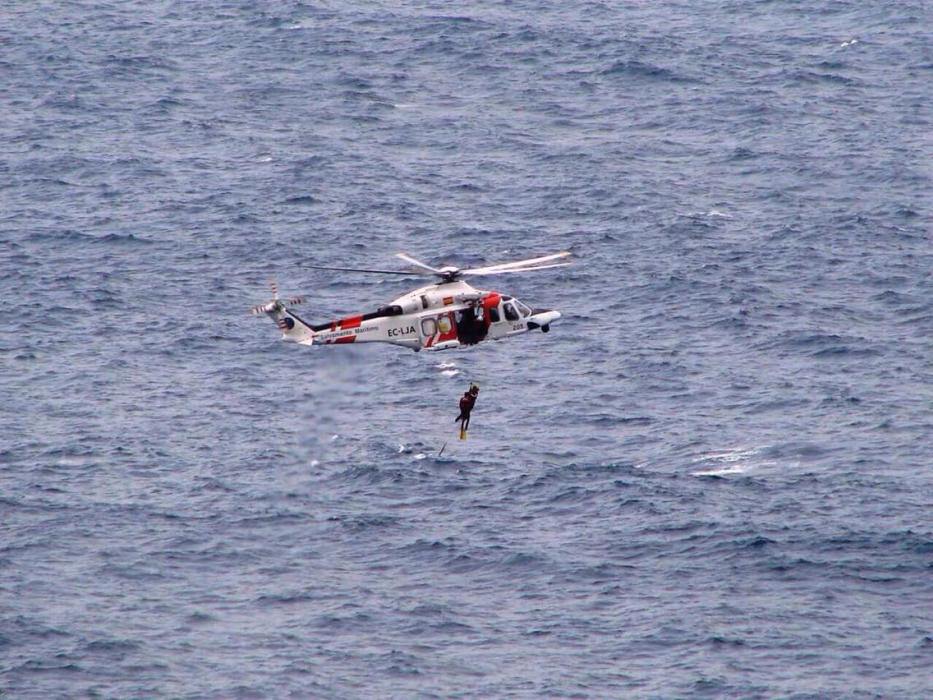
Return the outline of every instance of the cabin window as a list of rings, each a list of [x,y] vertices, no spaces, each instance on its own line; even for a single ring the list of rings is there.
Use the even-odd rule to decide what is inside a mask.
[[[519,320],[519,315],[513,304],[510,302],[503,305],[505,316],[508,321],[515,321]]]
[[[445,316],[440,316],[437,320],[437,326],[441,334],[446,334],[450,332],[452,327],[451,322],[448,316],[444,315]]]
[[[435,335],[437,330],[437,324],[433,318],[427,318],[422,320],[421,325],[422,335],[426,337],[430,337]]]
[[[500,316],[499,311],[497,307],[490,307],[488,310],[490,320],[493,324],[500,321]]]
[[[402,307],[398,305],[388,305],[379,307],[375,313],[369,316],[375,317],[388,316],[401,315],[403,311]]]

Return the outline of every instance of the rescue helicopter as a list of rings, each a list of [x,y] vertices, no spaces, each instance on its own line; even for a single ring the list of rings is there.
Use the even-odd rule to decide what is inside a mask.
[[[569,265],[567,251],[529,259],[466,269],[451,266],[433,267],[401,252],[396,256],[413,267],[407,271],[304,265],[313,269],[406,276],[437,277],[439,281],[416,289],[369,313],[356,314],[317,324],[302,319],[292,308],[304,302],[302,297],[282,299],[274,282],[270,282],[273,294],[272,300],[252,307],[251,314],[267,314],[281,330],[283,340],[310,346],[314,344],[333,345],[370,342],[382,342],[411,349],[436,351],[471,346],[486,340],[498,340],[538,329],[547,334],[552,323],[562,317],[557,310],[531,308],[514,297],[494,291],[474,289],[464,278],[536,271]]]

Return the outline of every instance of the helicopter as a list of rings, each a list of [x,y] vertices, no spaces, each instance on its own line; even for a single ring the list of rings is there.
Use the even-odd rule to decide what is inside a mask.
[[[547,334],[552,323],[562,317],[559,311],[547,309],[533,309],[513,297],[493,291],[475,289],[463,278],[536,271],[569,265],[569,252],[565,251],[530,259],[466,269],[451,266],[433,267],[401,252],[395,255],[415,268],[407,271],[307,265],[303,267],[323,270],[405,276],[438,277],[439,281],[416,289],[369,313],[350,315],[323,323],[310,323],[296,314],[293,307],[304,302],[303,297],[280,299],[276,284],[270,281],[273,300],[251,307],[251,314],[267,314],[281,331],[283,340],[310,346],[314,344],[333,345],[369,342],[382,342],[411,349],[436,351],[472,346],[487,340],[498,340],[538,329]]]

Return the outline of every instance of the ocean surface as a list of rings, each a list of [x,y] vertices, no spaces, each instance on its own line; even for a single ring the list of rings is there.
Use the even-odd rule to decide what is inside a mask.
[[[924,0],[509,2],[12,1],[0,13],[0,698],[930,698],[933,691],[933,5]],[[413,287],[406,278],[310,270],[307,264],[400,269],[399,250],[438,265],[495,263],[567,249],[573,266],[486,280],[480,285],[565,314],[551,331],[434,355],[383,345],[308,348],[282,343],[273,324],[246,311],[269,298],[268,279],[308,299],[301,316],[317,321],[374,309]],[[467,441],[456,440],[457,399],[472,380],[482,386]]]

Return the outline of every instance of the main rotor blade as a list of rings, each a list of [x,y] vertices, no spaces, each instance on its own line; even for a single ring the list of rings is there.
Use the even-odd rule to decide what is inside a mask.
[[[300,267],[306,268],[336,271],[369,273],[386,274],[409,276],[428,276],[428,272],[406,271],[372,269],[336,267],[312,265],[301,264]]]
[[[415,266],[431,272],[435,274],[445,274],[440,269],[432,267],[411,257],[404,253],[397,253],[396,257],[405,261]]]
[[[463,270],[460,274],[464,276],[482,276],[504,274],[527,272],[542,270],[559,267],[569,266],[572,263],[567,262],[565,263],[559,263],[548,265],[541,265],[532,267],[514,268],[501,269],[497,268],[480,268],[469,270]]]
[[[521,268],[530,268],[539,266],[543,263],[554,261],[572,255],[567,250],[563,252],[526,260],[491,265],[478,268],[463,270],[462,273],[485,274],[515,270]],[[548,265],[541,268],[571,264],[568,262],[557,265]]]

